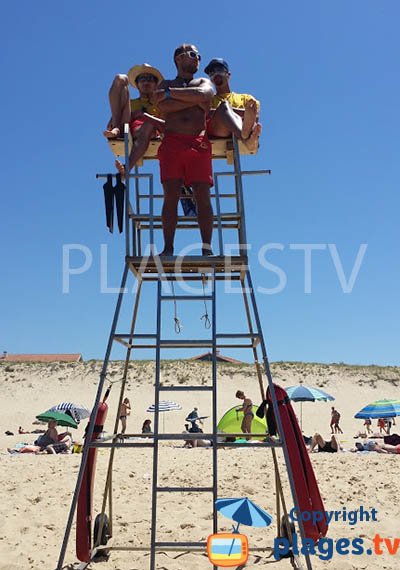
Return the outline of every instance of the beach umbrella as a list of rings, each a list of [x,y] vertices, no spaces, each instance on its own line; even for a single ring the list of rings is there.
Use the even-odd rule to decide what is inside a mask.
[[[301,383],[298,385],[289,387],[285,389],[288,395],[291,400],[296,402],[300,402],[300,423],[302,429],[302,402],[309,401],[332,401],[336,399],[324,391],[318,388],[310,387]]]
[[[50,411],[60,411],[68,414],[75,420],[78,425],[81,420],[85,419],[90,417],[90,410],[83,405],[70,402],[62,402],[50,408]]]
[[[393,417],[400,416],[400,399],[384,399],[375,401],[366,406],[357,413],[354,417],[357,419],[368,419],[389,418]]]
[[[268,527],[272,521],[271,515],[259,507],[248,498],[222,498],[215,501],[216,509],[223,515],[238,523],[238,525],[234,532],[237,532],[240,524],[256,527]]]
[[[158,409],[159,413],[172,411],[181,410],[182,406],[178,403],[174,403],[176,402],[161,400],[163,401],[159,401]],[[147,408],[146,412],[154,413],[156,412],[156,408],[155,404],[153,404]],[[163,429],[165,432],[165,416],[163,416]]]
[[[74,419],[70,415],[63,412],[49,410],[45,412],[36,416],[37,419],[41,421],[46,422],[53,420],[57,422],[58,425],[67,427],[71,427],[76,429],[78,426]]]

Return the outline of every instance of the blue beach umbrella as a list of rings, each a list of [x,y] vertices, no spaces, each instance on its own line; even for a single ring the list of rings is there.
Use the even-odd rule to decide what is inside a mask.
[[[382,399],[384,400],[378,400],[371,403],[358,412],[354,417],[357,419],[368,419],[389,418],[397,416],[400,416],[400,400]]]
[[[302,429],[302,402],[307,401],[332,401],[336,399],[324,391],[318,388],[307,386],[303,384],[298,385],[286,388],[286,392],[291,400],[297,402],[301,402],[300,407],[300,423]]]
[[[215,502],[216,507],[219,512],[226,517],[238,523],[238,525],[235,532],[237,532],[239,525],[242,524],[255,527],[266,527],[270,525],[272,521],[272,517],[264,510],[259,507],[248,498],[225,498],[221,499],[217,499]]]

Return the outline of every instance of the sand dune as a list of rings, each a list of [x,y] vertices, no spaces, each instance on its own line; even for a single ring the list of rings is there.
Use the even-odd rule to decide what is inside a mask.
[[[55,569],[80,460],[80,455],[47,456],[7,455],[6,448],[22,441],[33,442],[35,435],[16,435],[20,425],[29,430],[38,426],[32,425],[35,415],[62,400],[78,401],[91,408],[102,363],[92,360],[84,363],[35,365],[6,363],[0,365],[0,382],[2,393],[0,480],[2,491],[0,527],[0,570]],[[327,510],[377,508],[378,522],[362,522],[353,527],[342,521],[331,523],[329,535],[333,539],[363,537],[369,542],[377,533],[388,538],[400,537],[399,476],[400,456],[392,455],[342,453],[338,455],[312,454],[312,460]],[[302,382],[321,387],[336,398],[334,405],[342,413],[343,445],[348,448],[353,444],[353,435],[363,424],[353,416],[362,407],[374,399],[399,397],[400,369],[395,367],[373,367],[295,363],[274,363],[272,369],[275,381],[284,387]],[[137,546],[147,544],[150,536],[150,501],[152,462],[152,451],[127,449],[117,451],[114,469],[114,543]],[[248,496],[275,516],[274,477],[270,451],[250,448],[219,450],[219,496]],[[159,503],[159,540],[204,540],[211,532],[212,519],[209,499],[194,493],[167,495]],[[160,455],[160,482],[179,485],[211,484],[211,453],[209,449],[184,449],[176,443],[162,444]],[[154,400],[153,386],[154,364],[150,362],[131,363],[127,393],[134,411],[128,422],[128,432],[139,432],[144,419],[151,416],[144,411]],[[252,365],[220,365],[218,379],[218,414],[239,403],[235,398],[236,389],[243,389],[257,404],[260,400],[258,384]],[[400,547],[397,555],[334,556],[331,562],[312,557],[313,568],[352,569],[372,568],[393,570],[400,567]],[[167,384],[209,383],[210,371],[209,363],[162,362],[162,381]],[[203,415],[210,415],[210,395],[181,392],[173,397],[184,409],[165,414],[165,431],[182,431],[185,417],[195,404]],[[328,436],[331,403],[303,403],[303,429],[307,435],[317,431]],[[148,554],[113,552],[108,562],[91,564],[97,570],[144,570],[149,567]],[[188,568],[198,570],[212,568],[207,558],[197,553],[183,556],[169,553],[158,555],[158,568],[170,570]],[[122,365],[111,361],[107,377],[114,382],[109,402],[110,410],[105,430],[112,433],[115,419]],[[265,530],[242,527],[252,546],[272,546],[276,530],[273,526]],[[101,451],[98,463],[95,512],[99,510],[108,454]],[[247,568],[291,568],[285,560],[279,563],[251,554]],[[75,568],[74,541],[72,536],[67,553],[65,569]],[[230,520],[220,517],[221,529],[231,530]],[[77,440],[82,438],[84,425],[73,434]],[[6,429],[14,432],[15,436],[5,436]],[[210,429],[210,420],[206,420],[205,429]]]

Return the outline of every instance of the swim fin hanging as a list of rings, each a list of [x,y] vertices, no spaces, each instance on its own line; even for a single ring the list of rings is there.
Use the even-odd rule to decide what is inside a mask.
[[[110,232],[113,233],[113,220],[114,210],[113,206],[114,200],[114,189],[112,183],[112,175],[108,173],[107,178],[107,182],[103,185],[104,193],[105,206],[106,216],[106,224]]]
[[[116,176],[116,185],[114,189],[114,194],[117,214],[117,218],[119,231],[121,233],[123,232],[124,212],[125,190],[125,184],[121,180],[121,175],[119,172]]]
[[[121,179],[119,172],[116,176],[116,185],[114,188],[112,181],[112,174],[107,174],[107,182],[103,185],[106,216],[106,224],[110,232],[113,233],[114,213],[114,202],[115,202],[119,232],[122,233],[123,229],[124,214],[125,186]]]

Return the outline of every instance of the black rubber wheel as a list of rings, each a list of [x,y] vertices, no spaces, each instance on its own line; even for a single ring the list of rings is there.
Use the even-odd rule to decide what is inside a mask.
[[[283,515],[281,519],[280,528],[280,537],[285,538],[290,542],[288,543],[292,544],[292,537],[295,533],[295,526],[293,522],[289,518],[284,515]],[[290,529],[290,534],[288,530],[288,529],[288,525]]]
[[[111,537],[109,521],[106,514],[103,515],[103,526],[99,544],[97,542],[97,538],[99,529],[101,525],[101,521],[102,515],[98,514],[96,517],[94,525],[93,542],[95,546],[106,545],[108,541]]]

